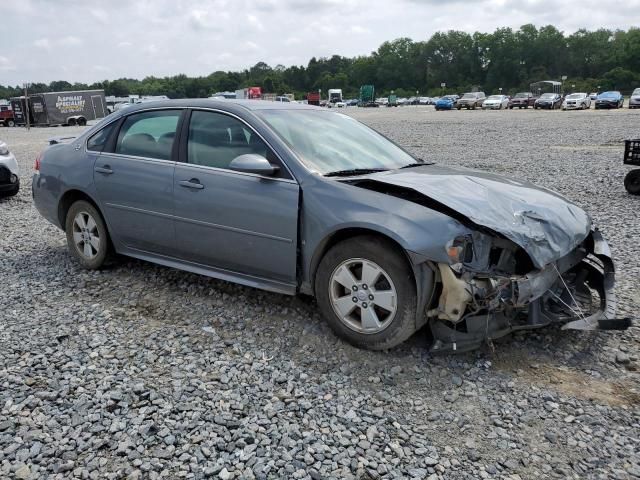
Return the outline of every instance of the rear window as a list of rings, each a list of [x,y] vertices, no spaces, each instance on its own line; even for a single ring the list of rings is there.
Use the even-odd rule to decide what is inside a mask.
[[[177,126],[181,110],[160,110],[139,113],[128,116],[124,122],[119,133],[115,153],[126,155],[166,160],[170,159]]]
[[[117,122],[112,122],[112,123],[103,128],[99,131],[90,137],[87,142],[87,150],[92,151],[99,152],[103,151],[114,129]]]

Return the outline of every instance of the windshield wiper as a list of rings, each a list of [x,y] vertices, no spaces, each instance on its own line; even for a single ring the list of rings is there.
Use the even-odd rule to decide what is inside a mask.
[[[427,165],[432,165],[436,162],[428,162],[424,160],[421,158],[417,158],[418,162],[408,164],[398,168],[403,169],[417,167]]]
[[[383,168],[360,168],[356,169],[348,169],[329,172],[323,175],[326,177],[347,176],[351,176],[360,175],[379,172],[387,171],[389,169]]]

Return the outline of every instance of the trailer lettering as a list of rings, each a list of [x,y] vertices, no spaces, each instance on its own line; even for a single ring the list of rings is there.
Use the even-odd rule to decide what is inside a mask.
[[[56,107],[60,112],[65,114],[82,112],[84,110],[85,100],[82,95],[77,95],[73,96],[57,96]]]

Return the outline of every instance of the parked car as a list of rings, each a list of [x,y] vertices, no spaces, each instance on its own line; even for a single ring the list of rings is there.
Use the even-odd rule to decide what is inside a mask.
[[[481,107],[486,97],[484,92],[470,92],[465,94],[457,101],[456,107],[459,111],[463,107],[467,109],[474,109],[477,107]]]
[[[543,93],[534,103],[534,109],[542,108],[543,109],[556,109],[560,108],[563,100],[561,95],[556,93]]]
[[[629,109],[640,108],[640,88],[636,88],[632,93],[629,99]]]
[[[0,198],[4,197],[13,196],[19,193],[20,185],[18,165],[15,157],[5,142],[0,140]]]
[[[515,107],[522,109],[523,108],[533,107],[536,99],[535,95],[531,92],[519,92],[510,100],[509,104],[509,108],[512,109]]]
[[[445,110],[450,110],[454,108],[456,103],[456,99],[455,96],[446,96],[439,98],[437,102],[435,104],[435,109],[436,111]]]
[[[509,98],[505,95],[490,95],[482,104],[482,109],[500,109],[507,108],[509,104]]]
[[[562,104],[562,110],[567,110],[578,109],[580,110],[589,109],[591,105],[591,100],[587,93],[573,93],[566,96]]]
[[[622,95],[619,91],[607,91],[599,94],[595,102],[595,109],[612,108],[623,108],[624,99]]]
[[[428,105],[431,103],[431,99],[428,97],[419,97],[418,102],[421,105]]]
[[[524,181],[509,180],[492,173],[434,165],[416,158],[381,135],[348,116],[325,109],[289,103],[226,100],[186,99],[147,103],[116,112],[69,143],[53,144],[37,157],[32,184],[34,204],[43,217],[65,231],[70,254],[84,268],[99,269],[111,251],[171,267],[281,293],[314,295],[324,316],[337,335],[359,347],[385,350],[403,342],[424,325],[428,325],[435,339],[433,351],[464,351],[516,330],[540,327],[557,321],[567,328],[595,330],[629,325],[615,318],[613,265],[606,242],[585,211],[558,194]]]

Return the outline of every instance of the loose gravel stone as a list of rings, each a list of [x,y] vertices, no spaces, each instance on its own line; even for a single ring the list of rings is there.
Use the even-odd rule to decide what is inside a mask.
[[[17,197],[0,201],[0,478],[102,479],[303,478],[321,479],[630,478],[640,475],[640,385],[637,368],[640,336],[637,326],[626,332],[572,332],[553,327],[518,333],[468,354],[431,356],[427,350],[429,335],[424,330],[392,352],[364,352],[335,339],[311,299],[276,295],[122,257],[102,271],[84,271],[68,256],[64,234],[39,216],[31,201],[31,167],[49,137],[78,134],[78,127],[32,129],[0,128],[0,137],[14,150],[20,166],[22,190]],[[422,158],[444,164],[475,168],[522,178],[556,190],[589,211],[611,245],[616,262],[619,315],[636,317],[640,307],[640,199],[628,196],[623,188],[622,139],[638,136],[638,113],[626,110],[606,112],[472,111],[435,112],[431,106],[384,109],[344,109]]]

